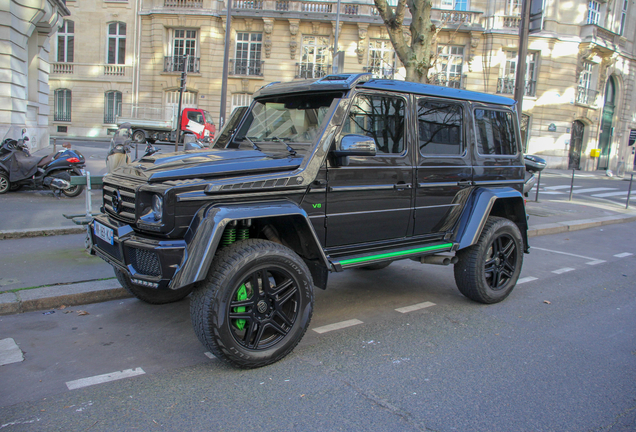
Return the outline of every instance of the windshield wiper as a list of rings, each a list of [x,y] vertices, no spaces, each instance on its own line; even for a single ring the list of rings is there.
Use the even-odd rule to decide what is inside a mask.
[[[298,153],[285,141],[287,140],[291,141],[291,138],[281,138],[274,136],[275,137],[271,137],[271,141],[276,142],[280,142],[284,143],[286,147],[288,152],[293,156],[294,156]]]
[[[258,146],[250,137],[246,136],[244,138],[249,141],[252,145],[254,149],[254,150],[261,151],[261,150]]]

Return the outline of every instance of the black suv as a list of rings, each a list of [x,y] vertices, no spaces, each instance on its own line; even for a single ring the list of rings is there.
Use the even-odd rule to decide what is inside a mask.
[[[191,319],[198,338],[216,356],[239,367],[259,367],[280,360],[296,346],[307,329],[312,315],[315,287],[326,289],[328,274],[351,268],[382,269],[395,260],[410,259],[429,264],[453,264],[457,288],[470,299],[484,303],[496,303],[509,296],[520,274],[524,252],[528,252],[526,211],[523,197],[524,167],[515,102],[508,98],[423,84],[373,79],[367,74],[340,74],[313,80],[269,84],[256,92],[252,106],[236,109],[211,149],[152,155],[115,171],[104,178],[103,213],[90,224],[92,251],[112,265],[119,281],[134,297],[157,304],[178,301],[191,293]]]

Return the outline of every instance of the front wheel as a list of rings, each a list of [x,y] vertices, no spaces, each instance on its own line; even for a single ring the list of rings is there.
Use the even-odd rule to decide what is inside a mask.
[[[454,268],[455,279],[459,291],[468,298],[477,302],[488,304],[500,302],[506,298],[512,291],[518,279],[521,270],[523,258],[523,240],[516,224],[507,219],[499,217],[489,217],[483,229],[477,244],[457,252],[458,261]]]
[[[164,290],[160,290],[153,288],[140,286],[132,283],[128,276],[119,270],[114,269],[115,274],[118,281],[125,290],[138,299],[150,304],[164,304],[176,302],[186,297],[192,291],[193,287],[189,286],[175,290],[166,289]]]
[[[0,172],[0,194],[4,194],[8,192],[10,190],[11,186],[8,175],[7,176],[4,172]]]
[[[191,318],[195,332],[200,341],[217,357],[235,366],[243,368],[256,368],[276,362],[292,351],[306,332],[312,315],[314,299],[312,277],[304,261],[293,251],[279,244],[263,240],[251,239],[238,242],[220,251],[214,261],[207,277],[193,293],[191,299]]]
[[[80,185],[75,185],[66,189],[62,189],[62,193],[67,197],[71,198],[79,196],[83,191],[85,187],[86,186]]]

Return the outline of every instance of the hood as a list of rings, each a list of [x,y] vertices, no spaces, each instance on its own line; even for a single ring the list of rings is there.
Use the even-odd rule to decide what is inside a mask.
[[[156,154],[142,158],[141,160],[119,168],[116,173],[152,182],[198,178],[207,178],[239,176],[296,170],[302,162],[302,157],[293,157],[284,154],[276,155],[267,155],[259,151],[253,150],[225,149],[207,149],[163,154]]]

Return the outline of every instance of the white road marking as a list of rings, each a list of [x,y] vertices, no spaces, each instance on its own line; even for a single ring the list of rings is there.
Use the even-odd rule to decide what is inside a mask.
[[[23,354],[21,350],[15,342],[13,338],[8,338],[0,340],[0,366],[20,362],[24,360]]]
[[[547,186],[543,188],[553,190],[562,189],[568,189],[572,186],[568,185],[560,185],[558,186]],[[581,186],[574,186],[574,190],[575,189]]]
[[[593,261],[588,262],[585,264],[590,265],[595,265],[607,262],[604,260],[595,260]]]
[[[562,274],[570,271],[574,271],[576,269],[572,268],[560,268],[562,269],[558,269],[551,272],[557,274]]]
[[[593,192],[614,190],[614,191],[618,188],[605,188],[601,187],[599,188],[594,188],[578,189],[573,191],[573,193],[579,194],[580,193],[584,193]]]
[[[544,190],[539,192],[541,193],[539,194],[553,195],[564,194],[564,192],[554,191],[548,191]]]
[[[624,253],[622,253],[614,255],[615,257],[619,258],[628,257],[626,256],[631,256],[634,254],[626,252]]]
[[[395,309],[397,311],[401,313],[406,313],[434,306],[437,304],[430,302],[422,302],[424,303],[420,303],[409,306],[404,307]]]
[[[213,354],[209,352],[205,352],[204,355],[210,359],[216,359],[216,358]]]
[[[536,280],[538,280],[538,278],[534,277],[526,277],[518,279],[517,284],[517,285]]]
[[[108,382],[122,379],[145,374],[142,368],[137,368],[133,369],[129,369],[101,375],[66,382],[66,385],[69,390],[77,389],[89,386]]]
[[[531,249],[539,250],[553,253],[565,255],[580,258],[596,261],[596,258],[589,257],[570,253],[559,251],[551,250],[538,247],[532,247]]]
[[[353,326],[363,324],[363,322],[357,319],[353,319],[351,320],[344,321],[337,323],[331,324],[326,326],[318,327],[312,330],[320,334]]]
[[[606,197],[621,196],[625,196],[627,195],[627,191],[619,191],[617,192],[613,192],[598,194],[594,194],[591,196],[598,197]]]

